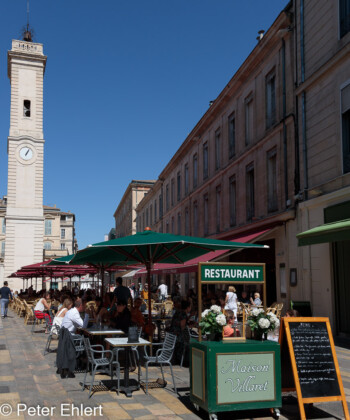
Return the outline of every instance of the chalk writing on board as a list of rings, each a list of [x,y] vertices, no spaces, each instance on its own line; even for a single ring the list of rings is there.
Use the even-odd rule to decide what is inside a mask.
[[[295,358],[302,394],[304,398],[340,395],[340,391],[335,367],[328,333],[326,323],[322,322],[294,322],[289,324]]]

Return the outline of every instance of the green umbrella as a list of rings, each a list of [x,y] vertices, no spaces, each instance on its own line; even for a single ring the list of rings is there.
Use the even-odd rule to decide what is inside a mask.
[[[141,264],[146,266],[148,287],[150,292],[151,285],[150,282],[152,265],[156,263],[182,264],[189,260],[198,257],[211,251],[228,249],[226,250],[245,248],[263,248],[268,246],[261,245],[242,243],[205,238],[167,234],[154,232],[147,228],[144,231],[133,235],[94,244],[80,251],[71,259],[70,264],[88,264],[106,268],[117,265],[119,266]],[[151,328],[151,299],[148,300],[149,324]]]

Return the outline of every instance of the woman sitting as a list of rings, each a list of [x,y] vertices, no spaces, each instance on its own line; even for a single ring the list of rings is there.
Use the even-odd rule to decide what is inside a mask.
[[[47,319],[51,325],[52,320],[49,314],[44,312],[45,310],[49,311],[50,310],[50,306],[48,302],[46,301],[50,299],[50,293],[48,292],[44,292],[44,294],[42,298],[40,298],[36,305],[34,309],[35,317],[38,319]]]
[[[62,306],[58,313],[56,315],[53,321],[53,329],[57,334],[57,330],[56,326],[61,327],[62,322],[65,315],[68,310],[72,308],[73,304],[72,300],[70,298],[66,298],[64,301]]]
[[[262,304],[262,302],[260,298],[260,294],[257,292],[255,292],[254,295],[254,301],[252,297],[250,299],[252,305],[255,306],[261,306]]]
[[[143,302],[141,298],[136,298],[138,299],[135,299],[133,308],[131,310],[131,322],[136,325],[137,325],[138,328],[143,328],[145,324],[145,319],[140,309],[141,306]]]
[[[126,301],[120,300],[117,304],[117,310],[116,315],[115,317],[111,319],[110,324],[113,328],[119,329],[123,331],[127,334],[131,323],[131,314],[128,308],[127,309],[127,305]]]

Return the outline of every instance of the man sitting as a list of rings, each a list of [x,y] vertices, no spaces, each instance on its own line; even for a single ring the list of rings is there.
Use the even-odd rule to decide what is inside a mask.
[[[110,324],[113,328],[119,329],[123,331],[127,334],[131,323],[131,314],[128,308],[127,307],[127,302],[122,300],[119,300],[117,304],[117,310],[116,315],[115,317],[111,319]]]
[[[83,304],[81,299],[77,299],[75,302],[74,307],[67,311],[63,319],[61,326],[69,330],[70,333],[73,334],[75,333],[77,327],[84,328],[86,328],[88,324],[89,319],[89,315],[85,314],[84,322],[79,314],[84,311],[83,310]]]

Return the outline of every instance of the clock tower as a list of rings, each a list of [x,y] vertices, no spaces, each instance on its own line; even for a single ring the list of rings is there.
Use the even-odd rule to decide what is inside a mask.
[[[8,180],[4,269],[6,277],[24,265],[31,264],[42,261],[43,257],[44,218],[43,209],[43,159],[44,147],[43,124],[43,80],[47,58],[43,52],[43,45],[26,40],[12,40],[12,48],[8,53],[8,75],[11,85],[11,96],[10,127],[7,145],[8,153]],[[10,282],[10,286],[20,288],[22,281],[16,280]],[[19,281],[19,285],[14,283]]]

